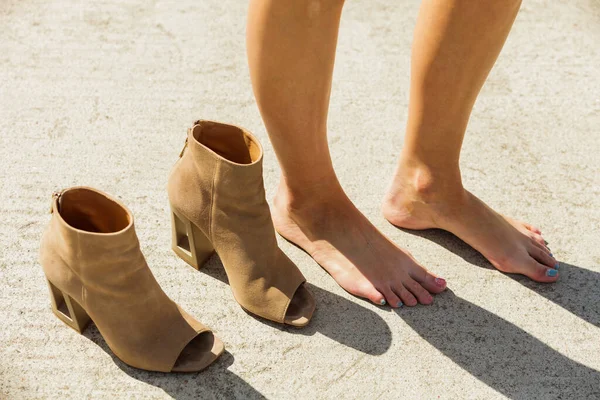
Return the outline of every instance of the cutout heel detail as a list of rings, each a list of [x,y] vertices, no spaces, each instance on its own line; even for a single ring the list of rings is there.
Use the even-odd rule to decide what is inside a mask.
[[[195,269],[199,270],[202,266],[211,256],[215,251],[212,244],[205,234],[185,217],[171,207],[172,233],[172,249],[179,257]]]
[[[84,308],[80,305],[68,295],[59,289],[47,279],[47,282],[49,287],[52,309],[53,313],[65,324],[81,334],[85,329],[91,320]]]

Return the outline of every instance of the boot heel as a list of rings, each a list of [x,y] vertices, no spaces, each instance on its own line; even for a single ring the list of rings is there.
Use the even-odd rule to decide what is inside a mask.
[[[172,228],[172,249],[179,257],[195,269],[199,270],[202,266],[210,257],[214,252],[214,248],[209,240],[204,233],[186,218],[177,212],[171,206]]]
[[[49,286],[52,310],[55,315],[68,326],[81,334],[84,330],[91,320],[86,311],[78,303],[47,280],[48,286]]]

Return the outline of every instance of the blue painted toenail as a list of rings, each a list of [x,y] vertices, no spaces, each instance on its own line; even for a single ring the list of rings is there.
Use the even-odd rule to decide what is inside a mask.
[[[548,275],[546,276],[552,277],[556,276],[558,272],[556,269],[548,269],[546,274]]]
[[[555,270],[556,268],[558,271],[560,264],[557,262],[555,266]]]
[[[403,304],[401,301],[397,303],[397,307],[402,307],[403,305]]]
[[[387,300],[384,299],[380,300],[380,304],[383,305],[387,304],[386,303],[386,301]]]

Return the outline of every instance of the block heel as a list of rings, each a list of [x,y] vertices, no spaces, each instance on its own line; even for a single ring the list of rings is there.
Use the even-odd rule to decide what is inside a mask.
[[[65,324],[81,334],[85,329],[91,320],[85,309],[69,296],[58,288],[48,280],[47,281],[50,293],[51,303],[53,313]]]
[[[172,233],[172,249],[179,257],[195,269],[199,270],[202,266],[211,256],[215,251],[212,244],[205,234],[185,217],[171,207]]]

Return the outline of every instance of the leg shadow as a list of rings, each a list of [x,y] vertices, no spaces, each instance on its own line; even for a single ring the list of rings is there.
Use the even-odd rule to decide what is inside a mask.
[[[299,334],[311,336],[318,332],[339,343],[370,355],[382,355],[390,348],[392,340],[391,330],[385,321],[376,313],[352,301],[308,283],[307,287],[313,294],[317,303],[317,309],[309,325],[300,329],[272,322],[250,314],[249,315],[277,330],[283,330],[292,334]],[[202,272],[224,283],[228,282],[226,273],[218,256],[214,255],[202,268]],[[232,295],[231,301],[235,301]],[[383,308],[389,310],[389,306]]]
[[[510,275],[510,277],[524,286],[532,290],[595,326],[600,328],[600,273],[559,261],[560,278],[557,283],[548,285],[538,283],[520,275]]]
[[[560,278],[555,284],[547,284],[535,282],[525,276],[513,274],[506,274],[507,276],[597,327],[600,327],[600,280],[600,273],[566,263],[560,262]],[[405,231],[427,239],[438,244],[472,264],[484,268],[495,269],[482,255],[451,233],[436,229],[421,231]]]
[[[583,399],[600,398],[600,372],[583,365],[564,356],[515,325],[455,295],[449,290],[436,296],[436,306],[397,310],[398,315],[424,339],[465,370],[493,389],[512,399]]]
[[[182,400],[203,399],[267,399],[263,395],[242,379],[227,369],[234,361],[233,356],[227,351],[216,361],[205,370],[195,373],[166,373],[145,371],[128,366],[115,356],[108,346],[95,325],[91,324],[85,331],[84,335],[112,357],[113,361],[121,370],[134,379],[162,389],[166,393],[173,398]]]

